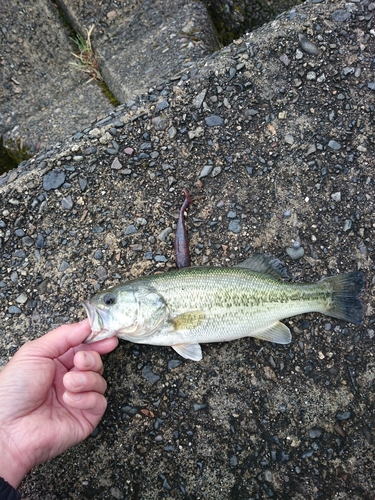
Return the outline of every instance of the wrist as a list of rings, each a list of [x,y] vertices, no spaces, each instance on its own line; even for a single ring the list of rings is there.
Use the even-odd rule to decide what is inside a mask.
[[[4,439],[5,432],[0,431],[0,476],[12,486],[17,489],[19,485],[29,470],[23,465],[21,461],[17,461],[10,449],[6,439]]]

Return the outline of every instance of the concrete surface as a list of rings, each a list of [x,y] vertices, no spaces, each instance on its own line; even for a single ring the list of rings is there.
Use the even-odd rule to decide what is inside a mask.
[[[368,1],[308,2],[197,64],[195,71],[186,70],[178,80],[171,80],[131,103],[122,105],[95,126],[40,153],[0,180],[0,245],[1,259],[0,362],[3,366],[24,342],[41,335],[56,325],[84,317],[79,301],[118,281],[174,267],[173,234],[184,187],[188,188],[196,200],[187,217],[193,265],[233,265],[252,252],[264,252],[284,259],[295,281],[312,281],[331,274],[361,269],[368,280],[364,295],[366,321],[359,327],[314,313],[286,320],[293,333],[293,343],[283,347],[249,339],[203,346],[203,361],[196,363],[183,360],[171,349],[122,342],[116,351],[105,357],[109,407],[97,430],[84,443],[29,473],[20,488],[23,498],[213,499],[313,498],[340,499],[373,499],[374,485],[374,217],[374,4]]]

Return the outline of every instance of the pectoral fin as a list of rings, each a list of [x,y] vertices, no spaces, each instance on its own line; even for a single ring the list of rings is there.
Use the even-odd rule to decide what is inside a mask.
[[[182,330],[190,330],[199,327],[202,323],[205,318],[205,313],[202,311],[196,310],[198,311],[191,311],[184,313],[172,319],[172,323],[175,331]]]
[[[278,322],[272,326],[268,329],[264,331],[251,335],[250,336],[263,340],[280,344],[287,344],[291,342],[292,338],[290,330],[287,326],[280,322]]]
[[[202,353],[200,345],[197,343],[195,344],[184,344],[172,345],[171,347],[179,354],[183,357],[187,359],[190,359],[196,361],[200,361],[202,358]]]

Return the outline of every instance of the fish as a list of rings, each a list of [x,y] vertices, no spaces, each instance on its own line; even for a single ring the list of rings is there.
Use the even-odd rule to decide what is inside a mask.
[[[233,267],[188,267],[159,274],[140,277],[114,286],[97,294],[89,300],[83,302],[92,330],[85,342],[91,343],[113,336],[136,343],[171,347],[184,358],[196,361],[202,360],[202,352],[200,344],[231,341],[245,337],[252,337],[278,344],[289,344],[292,339],[290,329],[279,320],[306,313],[317,312],[356,324],[364,322],[364,306],[358,297],[366,285],[362,272],[356,271],[324,278],[314,283],[298,283],[286,281],[287,271],[278,259],[258,254]]]
[[[192,200],[188,191],[184,188],[185,199],[180,209],[179,214],[176,230],[174,247],[175,253],[176,265],[178,269],[190,266],[190,257],[188,245],[188,240],[187,233],[184,221],[184,213],[187,208],[192,204]]]

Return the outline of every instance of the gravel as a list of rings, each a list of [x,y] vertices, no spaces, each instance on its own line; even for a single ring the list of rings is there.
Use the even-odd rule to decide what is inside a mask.
[[[268,253],[286,262],[294,282],[312,282],[334,274],[362,269],[368,286],[363,296],[366,309],[365,325],[354,325],[313,313],[285,320],[292,333],[292,343],[282,346],[247,338],[231,342],[202,345],[203,361],[196,363],[179,358],[170,347],[144,345],[121,341],[118,348],[104,358],[108,409],[97,430],[84,443],[30,473],[19,488],[24,498],[107,498],[113,493],[124,498],[214,498],[315,498],[319,497],[351,499],[370,498],[375,487],[373,476],[374,332],[373,227],[374,199],[372,97],[374,37],[366,36],[371,14],[366,3],[355,3],[357,11],[348,11],[345,2],[306,3],[281,16],[272,25],[245,36],[195,67],[183,67],[174,80],[154,83],[150,92],[123,104],[94,128],[88,123],[82,134],[41,152],[18,168],[13,180],[6,176],[0,188],[1,319],[0,358],[2,366],[25,341],[38,337],[60,323],[82,319],[85,313],[79,303],[99,290],[142,275],[174,269],[173,234],[186,187],[195,199],[185,217],[193,265],[232,266],[254,253]],[[310,55],[300,47],[300,32],[321,50],[319,56]],[[47,174],[58,171],[63,183],[47,190],[44,185]],[[331,13],[338,9],[350,13],[345,21],[335,20]],[[200,127],[204,132],[190,139],[188,132]],[[170,105],[161,112],[155,107],[165,99]],[[167,227],[173,230],[162,241],[158,237]],[[62,199],[73,201],[70,209],[63,209]],[[119,169],[111,168],[116,157],[122,165]],[[295,139],[292,145],[284,140],[288,133]],[[202,168],[207,165],[212,169],[202,178]],[[200,103],[192,101],[205,89]],[[283,53],[288,57],[289,65],[279,59]],[[316,73],[316,79],[307,78],[308,72]],[[343,73],[350,66],[356,71]]]

